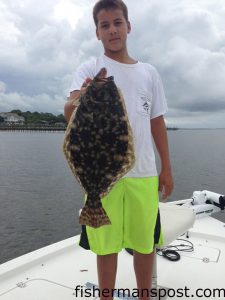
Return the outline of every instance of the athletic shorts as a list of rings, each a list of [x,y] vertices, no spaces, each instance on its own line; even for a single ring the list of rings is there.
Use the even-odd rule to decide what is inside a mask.
[[[126,177],[119,180],[105,197],[101,199],[104,208],[111,221],[111,225],[105,225],[98,228],[93,228],[88,226],[82,225],[82,231],[79,244],[82,247],[90,250],[98,255],[105,255],[119,252],[124,248],[129,248],[143,254],[147,254],[152,252],[155,244],[159,246],[163,244],[163,238],[161,228],[160,217],[158,205],[158,177],[154,177],[132,178]]]

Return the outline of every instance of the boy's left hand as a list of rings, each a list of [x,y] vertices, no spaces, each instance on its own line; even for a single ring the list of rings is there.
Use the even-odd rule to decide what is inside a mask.
[[[160,199],[165,201],[168,196],[171,195],[171,194],[173,190],[173,179],[172,174],[170,170],[162,170],[159,177],[159,192],[163,193],[162,194],[162,198]]]

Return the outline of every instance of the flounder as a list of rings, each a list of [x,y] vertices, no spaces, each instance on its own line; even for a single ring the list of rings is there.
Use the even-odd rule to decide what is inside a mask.
[[[74,175],[87,194],[85,205],[81,212],[79,219],[80,224],[97,228],[103,225],[111,224],[110,220],[102,206],[101,198],[107,195],[115,183],[127,173],[133,166],[135,159],[132,132],[129,122],[123,97],[116,85],[112,76],[107,78],[102,78],[106,71],[104,67],[88,85],[85,91],[79,98],[79,104],[72,114],[66,130],[63,146],[64,153],[71,169]]]

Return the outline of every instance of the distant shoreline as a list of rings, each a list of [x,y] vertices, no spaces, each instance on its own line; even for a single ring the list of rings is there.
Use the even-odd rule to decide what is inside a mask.
[[[64,131],[66,130],[66,126],[50,126],[44,125],[46,126],[34,125],[1,125],[0,127],[0,131],[40,131],[44,132],[49,131],[53,132],[54,131]]]
[[[0,125],[0,131],[65,131],[67,126],[65,125],[66,126],[42,125],[34,125],[28,124],[30,125]],[[167,128],[167,130],[177,130],[180,128]]]
[[[21,132],[25,131],[50,132],[54,132],[58,131],[63,132],[66,130],[67,126],[65,123],[65,126],[49,125],[40,125],[30,124],[28,125],[0,125],[0,131],[11,131],[9,132],[16,131],[21,131]],[[167,129],[168,131],[187,130],[224,130],[225,128],[178,128],[168,127]]]

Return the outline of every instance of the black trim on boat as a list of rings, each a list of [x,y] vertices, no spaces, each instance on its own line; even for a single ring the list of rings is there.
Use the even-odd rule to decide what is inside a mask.
[[[212,204],[217,207],[218,207],[222,210],[224,210],[225,208],[225,197],[221,196],[219,199],[220,204],[210,200],[206,200],[206,204]]]

